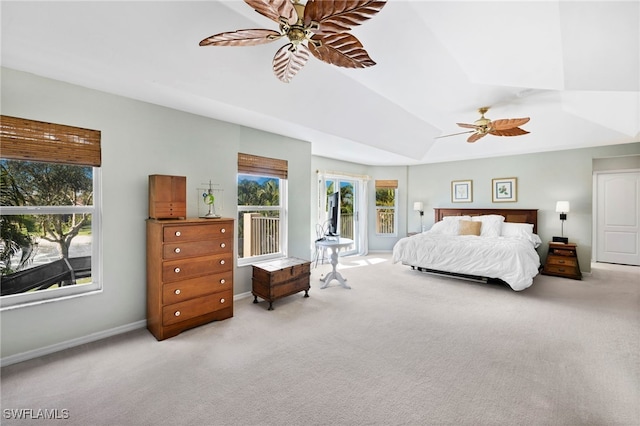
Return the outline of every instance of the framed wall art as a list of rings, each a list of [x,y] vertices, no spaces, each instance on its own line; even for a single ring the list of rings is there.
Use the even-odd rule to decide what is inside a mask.
[[[451,200],[453,203],[462,202],[472,202],[473,198],[473,191],[472,180],[461,180],[457,181],[451,181]]]
[[[513,177],[511,178],[498,178],[492,179],[492,202],[517,202],[517,178]]]

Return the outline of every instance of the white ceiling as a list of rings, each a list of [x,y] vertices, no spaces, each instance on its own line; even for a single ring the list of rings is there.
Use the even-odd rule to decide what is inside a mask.
[[[277,25],[239,0],[217,1],[42,1],[1,1],[2,66],[308,141],[312,143],[312,154],[372,165],[406,165],[625,143],[640,141],[640,1],[460,1],[390,0],[379,14],[352,31],[378,65],[365,69],[341,69],[311,58],[289,85],[278,81],[271,69],[272,58],[284,41],[249,47],[199,47],[199,41],[215,33],[250,28],[277,29]],[[532,133],[514,138],[487,136],[474,144],[465,143],[468,135],[434,139],[442,135],[462,131],[455,122],[473,123],[478,117],[477,108],[489,105],[488,119],[531,117],[531,121],[522,127]]]

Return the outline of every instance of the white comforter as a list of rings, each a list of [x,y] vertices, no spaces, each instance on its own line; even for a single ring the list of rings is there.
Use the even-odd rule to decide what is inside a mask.
[[[540,259],[531,241],[523,238],[491,237],[483,237],[471,235],[459,235],[453,236],[426,232],[399,240],[393,248],[393,262],[442,271],[492,278],[498,278],[508,283],[513,290],[519,291],[527,288],[532,285],[534,277],[539,273]]]

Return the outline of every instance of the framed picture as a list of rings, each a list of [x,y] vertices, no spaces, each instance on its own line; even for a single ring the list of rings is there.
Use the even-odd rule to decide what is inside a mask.
[[[492,186],[493,202],[517,202],[517,178],[497,178],[492,180]]]
[[[451,201],[455,203],[458,202],[472,202],[473,193],[472,180],[462,180],[458,181],[451,181]]]

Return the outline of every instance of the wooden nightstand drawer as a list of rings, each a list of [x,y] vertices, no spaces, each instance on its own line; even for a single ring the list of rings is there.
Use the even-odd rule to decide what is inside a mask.
[[[550,255],[547,260],[547,264],[569,267],[576,267],[577,265],[577,259],[575,258],[560,256],[554,255]]]

